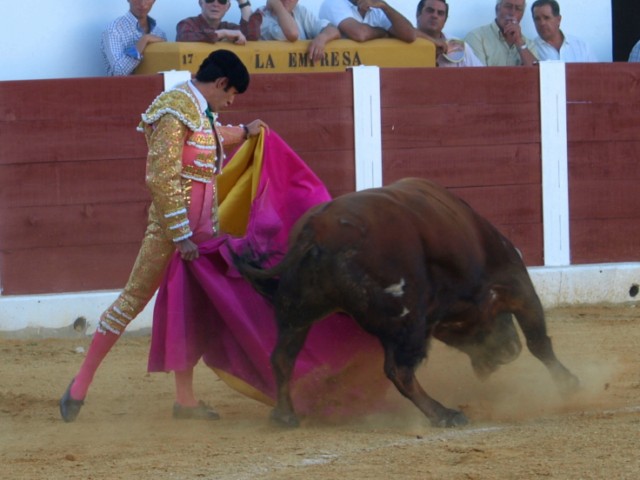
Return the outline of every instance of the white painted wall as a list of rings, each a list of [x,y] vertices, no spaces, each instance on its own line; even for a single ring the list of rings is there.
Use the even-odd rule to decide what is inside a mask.
[[[100,34],[108,23],[128,10],[128,2],[124,0],[34,0],[27,2],[16,0],[0,0],[0,80],[16,80],[100,76],[104,74],[100,49]],[[581,37],[589,43],[600,61],[612,61],[611,9],[609,0],[560,0],[563,17],[562,25],[565,31]],[[449,36],[464,37],[469,30],[493,20],[495,0],[449,0],[450,16],[446,29]],[[197,0],[156,0],[152,13],[171,40],[175,40],[175,26],[180,19],[200,13]],[[388,0],[391,4],[415,24],[415,11],[418,0]],[[523,21],[523,28],[527,36],[534,37],[536,33],[528,10]],[[239,21],[239,12],[236,0],[231,0],[233,5],[225,18],[230,21]],[[322,0],[300,0],[301,4],[317,12]],[[265,0],[253,0],[254,7],[265,5]]]

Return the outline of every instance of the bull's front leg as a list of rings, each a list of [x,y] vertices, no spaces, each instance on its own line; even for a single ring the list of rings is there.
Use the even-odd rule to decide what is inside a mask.
[[[565,367],[557,358],[553,350],[551,340],[548,336],[534,336],[530,335],[526,338],[528,348],[535,357],[542,361],[549,371],[561,394],[566,397],[576,392],[579,388],[580,383],[578,378]]]
[[[422,413],[429,418],[431,425],[435,427],[453,427],[466,425],[468,421],[467,417],[460,411],[447,408],[434,399],[429,396],[419,383],[415,375],[415,366],[401,366],[397,364],[393,350],[385,350],[385,372],[387,376],[394,384],[400,393],[407,398],[411,400]]]
[[[516,317],[525,337],[529,351],[545,365],[549,371],[560,392],[563,396],[567,396],[577,391],[579,387],[579,379],[564,366],[557,358],[553,349],[551,340],[547,335],[545,318],[543,309],[536,295],[529,304],[529,308],[514,311]]]
[[[282,329],[279,333],[277,342],[271,357],[271,362],[275,378],[277,390],[277,394],[276,405],[271,413],[271,420],[281,426],[292,428],[299,427],[299,421],[295,413],[291,397],[290,386],[291,379],[297,357],[304,344],[309,328],[300,330]]]

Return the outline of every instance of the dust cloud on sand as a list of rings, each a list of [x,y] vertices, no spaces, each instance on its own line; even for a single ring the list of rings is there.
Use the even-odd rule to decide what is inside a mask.
[[[520,355],[514,362],[502,366],[485,381],[479,380],[474,374],[466,356],[440,344],[434,344],[432,356],[420,378],[424,385],[439,393],[441,402],[456,408],[461,408],[474,423],[499,422],[511,422],[570,411],[600,407],[606,400],[606,390],[622,367],[615,360],[603,359],[577,363],[572,362],[568,352],[563,355],[562,345],[556,347],[557,356],[580,379],[580,391],[566,397],[561,395],[545,366],[531,354],[525,345]]]
[[[480,380],[475,375],[467,355],[437,341],[432,342],[427,359],[418,370],[417,377],[424,389],[434,398],[447,407],[462,410],[470,420],[472,425],[487,425],[494,423],[516,422],[543,416],[558,415],[569,412],[596,410],[609,406],[616,408],[615,402],[611,403],[610,386],[625,375],[626,366],[613,355],[608,354],[600,357],[597,350],[581,351],[579,345],[564,344],[565,339],[554,340],[554,347],[559,358],[580,380],[580,390],[566,397],[561,395],[545,366],[528,351],[524,341],[521,354],[514,362],[502,366],[486,380]],[[392,386],[388,392],[389,410],[383,415],[373,415],[366,417],[369,421],[380,426],[384,418],[393,426],[409,426],[427,427],[429,423],[411,402],[403,397]],[[569,334],[566,340],[572,341]]]

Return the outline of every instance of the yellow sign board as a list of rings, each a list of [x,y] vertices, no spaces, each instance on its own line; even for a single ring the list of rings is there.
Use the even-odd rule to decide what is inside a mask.
[[[326,45],[324,58],[318,62],[312,61],[307,54],[308,40],[295,42],[261,41],[249,42],[245,45],[236,45],[224,42],[214,44],[190,42],[165,42],[149,44],[145,50],[143,60],[134,73],[139,74],[150,74],[172,70],[187,70],[195,73],[202,62],[214,49],[226,49],[235,52],[246,65],[250,73],[282,73],[335,72],[362,65],[385,67],[435,67],[435,45],[431,42],[420,38],[410,44],[394,39],[378,39],[360,43],[344,39],[332,41]]]

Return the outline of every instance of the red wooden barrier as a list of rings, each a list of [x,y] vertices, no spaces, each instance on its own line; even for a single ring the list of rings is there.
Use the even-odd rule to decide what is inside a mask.
[[[572,263],[640,261],[640,197],[637,192],[640,179],[640,69],[637,64],[614,63],[592,66],[585,64],[572,65],[567,70],[568,133],[569,145],[569,179]]]
[[[161,76],[0,82],[0,281],[4,295],[121,288],[126,280],[144,230],[149,197],[144,186],[145,141],[135,129],[141,113],[162,89]],[[536,68],[487,68],[479,69],[381,69],[383,170],[385,184],[406,176],[428,177],[448,186],[498,226],[521,249],[528,265],[543,264],[542,234],[538,74]],[[640,110],[640,69],[632,64],[567,65],[571,235],[572,263],[638,261],[640,256],[640,201],[635,191],[640,179],[638,164],[640,153],[636,119]],[[254,75],[249,88],[221,118],[223,122],[238,123],[261,117],[301,155],[336,195],[352,191],[355,186],[352,77],[350,72],[337,73]]]

